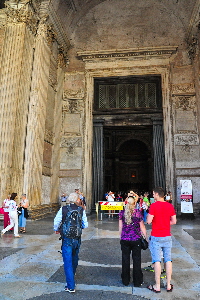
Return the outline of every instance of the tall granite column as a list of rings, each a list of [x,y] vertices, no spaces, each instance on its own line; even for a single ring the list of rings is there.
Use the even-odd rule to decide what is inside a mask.
[[[104,184],[103,164],[103,120],[94,120],[93,131],[93,205],[99,201],[101,201],[103,197],[104,189],[103,182]]]
[[[5,10],[6,15],[5,34],[1,57],[0,90],[0,177],[0,186],[1,198],[5,197],[9,193],[14,192],[22,193],[23,179],[24,155],[24,144],[26,133],[29,95],[30,91],[34,41],[34,37],[37,26],[37,18],[32,6],[28,2],[27,4],[18,6],[15,1],[9,1]]]
[[[164,143],[163,125],[163,121],[159,119],[154,119],[153,122],[153,139],[154,159],[154,187],[156,186],[160,186],[164,188],[165,190],[165,184],[166,186],[165,179],[165,162]]]
[[[26,142],[24,174],[24,191],[27,193],[32,205],[38,205],[41,203],[42,191],[42,174],[43,158],[44,140],[45,128],[46,110],[48,90],[48,86],[51,51],[51,32],[47,24],[46,16],[40,21],[36,38],[34,60],[33,64],[32,79],[29,107]]]

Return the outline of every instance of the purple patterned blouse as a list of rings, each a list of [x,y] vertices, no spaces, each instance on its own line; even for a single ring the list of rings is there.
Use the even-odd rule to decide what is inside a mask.
[[[137,209],[135,209],[135,210],[132,217],[132,223],[128,225],[125,222],[124,210],[119,212],[119,220],[122,220],[122,229],[121,238],[122,240],[135,241],[141,238],[141,235],[140,224],[139,224],[143,219],[142,213]]]

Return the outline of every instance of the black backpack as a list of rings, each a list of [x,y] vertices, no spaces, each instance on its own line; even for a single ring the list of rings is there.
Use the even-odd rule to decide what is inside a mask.
[[[82,233],[82,222],[83,208],[72,204],[75,208],[70,205],[64,206],[62,209],[62,222],[60,230],[62,239],[63,238],[65,237],[70,238],[75,238],[75,239],[80,237]]]

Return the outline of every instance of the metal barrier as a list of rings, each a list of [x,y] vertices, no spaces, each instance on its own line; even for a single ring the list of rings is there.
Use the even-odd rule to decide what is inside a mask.
[[[98,201],[100,202],[96,203],[96,209],[97,219],[98,221],[98,216],[100,211],[101,216],[100,220],[102,220],[103,211],[109,211],[106,213],[104,212],[104,214],[108,215],[113,217],[113,215],[117,215],[121,209],[122,210],[123,210],[125,205],[124,202],[110,201]],[[118,212],[114,212],[117,211],[118,211]]]

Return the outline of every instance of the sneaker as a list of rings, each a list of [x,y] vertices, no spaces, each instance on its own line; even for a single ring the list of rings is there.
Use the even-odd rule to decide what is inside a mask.
[[[154,272],[154,268],[150,265],[146,267],[143,269],[146,271]]]
[[[68,289],[67,285],[66,287],[65,285],[65,291],[71,293],[75,293],[75,289]]]
[[[4,234],[1,230],[1,238]]]
[[[14,235],[15,238],[21,238],[21,236],[19,235]]]

